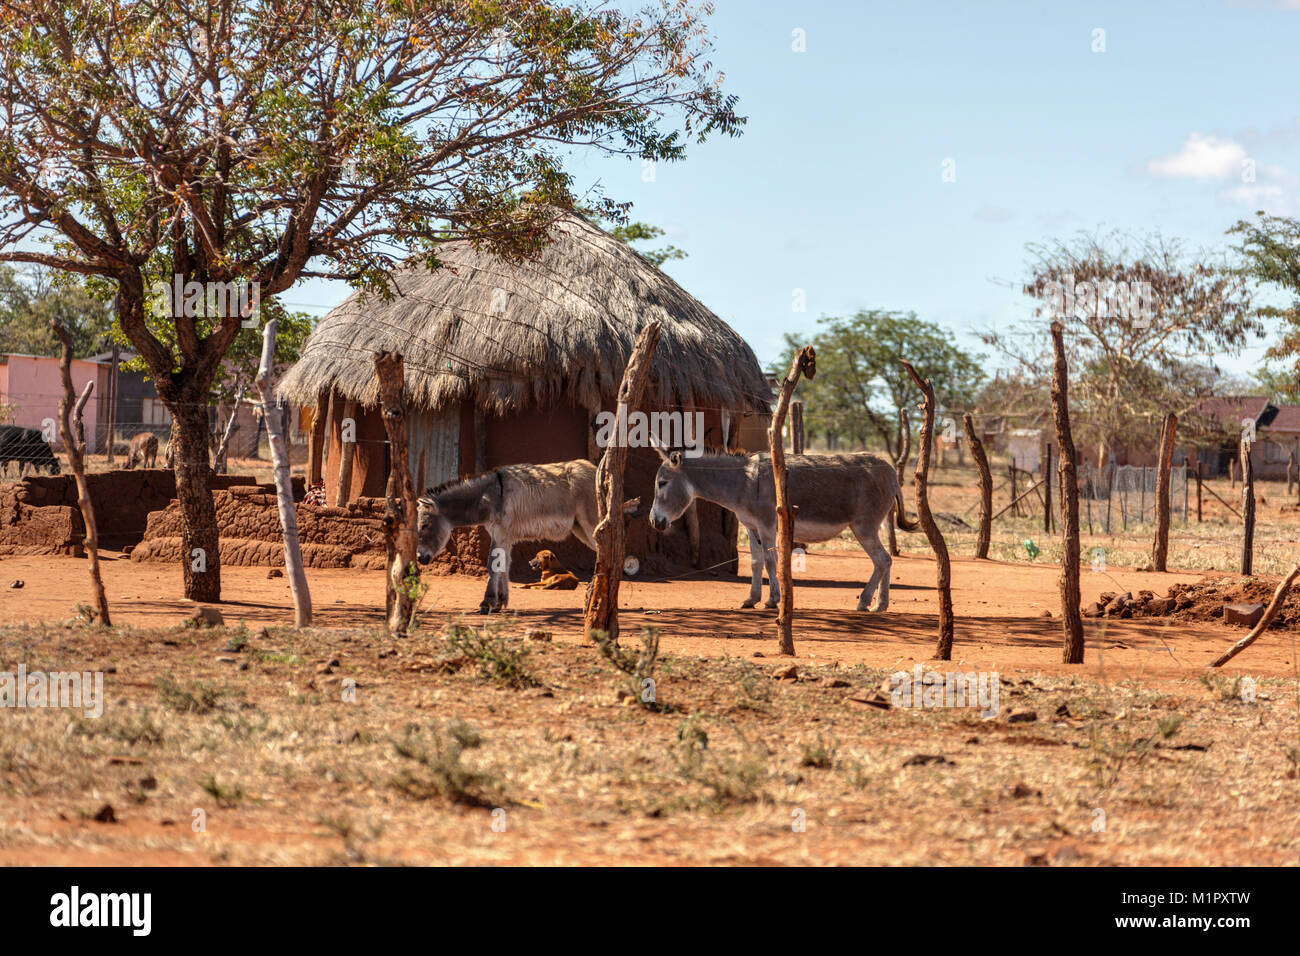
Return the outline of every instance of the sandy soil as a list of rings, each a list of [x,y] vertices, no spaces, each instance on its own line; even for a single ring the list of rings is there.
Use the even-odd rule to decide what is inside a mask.
[[[861,553],[809,553],[805,572],[796,578],[796,655],[803,659],[880,667],[930,659],[938,627],[933,559],[908,553],[894,561],[890,609],[882,615],[854,611],[861,584],[870,573],[870,563]],[[953,602],[957,620],[954,658],[974,667],[1053,672],[1078,672],[1060,663],[1061,632],[1056,591],[1060,568],[959,558],[953,560]],[[775,653],[775,611],[738,607],[748,592],[748,559],[742,557],[740,577],[706,575],[669,581],[626,580],[621,593],[622,626],[631,633],[645,624],[660,628],[665,652],[717,656],[748,656]],[[1243,634],[1239,629],[1148,620],[1086,621],[1090,673],[1106,665],[1151,677],[1195,674]],[[58,624],[76,617],[76,603],[88,601],[85,560],[49,557],[13,557],[0,561],[0,624]],[[115,625],[158,626],[178,625],[196,606],[180,597],[180,571],[168,564],[135,562],[110,552],[102,565]],[[326,569],[308,572],[319,627],[382,625],[383,572]],[[283,578],[268,579],[266,568],[224,567],[222,613],[229,625],[291,625],[293,618],[290,588]],[[510,609],[522,625],[551,628],[558,640],[580,641],[583,591],[531,591],[512,585]],[[464,614],[472,624],[484,583],[479,579],[452,575],[433,578],[424,605],[426,622],[433,627]],[[1174,582],[1201,581],[1206,575],[1186,572],[1156,573],[1114,568],[1095,574],[1085,567],[1081,586],[1085,604],[1104,592],[1150,590],[1162,595]],[[1291,642],[1271,633],[1252,647],[1244,661],[1251,673],[1281,676],[1294,673]],[[7,587],[14,580],[25,581],[22,589]]]

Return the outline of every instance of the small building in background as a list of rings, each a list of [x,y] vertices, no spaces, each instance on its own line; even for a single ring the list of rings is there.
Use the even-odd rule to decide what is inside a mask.
[[[10,424],[46,430],[47,422],[57,422],[60,402],[64,394],[59,358],[0,352],[0,403],[6,407]],[[102,369],[94,360],[73,359],[70,369],[74,390],[79,397],[87,382],[94,382],[95,386],[83,411],[83,422],[92,423],[98,420],[101,405]],[[102,448],[97,429],[87,427],[86,441],[89,451],[97,453]],[[52,431],[54,438],[51,444],[56,451],[62,449],[56,426]]]

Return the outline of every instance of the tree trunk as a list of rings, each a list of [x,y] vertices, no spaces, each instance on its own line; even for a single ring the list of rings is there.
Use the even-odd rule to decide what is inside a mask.
[[[1241,553],[1240,574],[1245,575],[1253,575],[1253,543],[1255,520],[1255,506],[1253,464],[1250,453],[1251,449],[1250,443],[1243,441],[1239,444],[1241,462],[1242,484],[1242,504],[1243,536]]]
[[[987,559],[991,536],[992,502],[992,479],[988,461],[982,442],[977,435],[974,427],[973,418],[969,412],[962,418],[970,450],[979,472],[981,493],[979,528],[976,553],[976,559]]]
[[[313,418],[310,439],[307,485],[309,489],[323,480],[323,457],[324,443],[327,437],[327,412],[330,393],[322,392],[318,397]]]
[[[1172,464],[1177,423],[1177,416],[1171,413],[1166,416],[1162,430],[1156,496],[1156,509],[1157,525],[1153,549],[1153,569],[1161,573],[1167,570],[1168,537],[1170,518],[1170,492]]]
[[[199,602],[219,602],[221,592],[219,540],[215,508],[211,492],[209,455],[210,435],[207,411],[206,390],[191,388],[180,393],[172,404],[174,457],[177,496],[182,518],[182,563],[185,598]]]
[[[918,515],[936,557],[939,604],[939,634],[935,654],[937,660],[951,660],[954,635],[954,619],[951,592],[951,573],[949,553],[942,535],[935,521],[928,502],[928,474],[934,436],[935,414],[935,396],[931,382],[922,379],[909,362],[899,359],[902,365],[922,393],[924,416],[915,475]]]
[[[1052,322],[1051,333],[1054,351],[1054,364],[1051,394],[1053,413],[1058,440],[1062,518],[1063,557],[1060,584],[1064,638],[1063,661],[1068,664],[1083,663],[1085,646],[1080,608],[1080,540],[1075,449],[1070,424],[1068,402],[1068,372],[1063,341],[1063,325],[1059,322]]]
[[[414,589],[419,580],[419,566],[416,561],[417,543],[416,494],[410,468],[403,396],[404,369],[402,355],[381,351],[375,355],[374,364],[381,404],[380,411],[390,448],[390,472],[387,485],[386,512],[383,522],[385,537],[392,555],[388,570],[386,604],[391,610],[388,621],[389,632],[396,636],[406,636],[414,613],[417,594]]]
[[[84,434],[83,410],[94,386],[93,381],[88,383],[79,400],[75,399],[71,375],[72,345],[69,334],[60,320],[56,319],[50,323],[62,346],[60,367],[63,389],[63,395],[59,407],[59,431],[74,473],[78,494],[78,503],[85,526],[85,546],[89,560],[93,604],[101,625],[111,626],[111,618],[100,571],[98,548],[97,524],[87,482],[84,461],[86,446]]]
[[[627,444],[614,440],[606,446],[597,469],[596,481],[598,521],[594,534],[596,549],[596,565],[586,593],[584,605],[584,632],[588,641],[594,640],[594,632],[603,632],[611,642],[617,641],[619,634],[618,599],[625,556],[626,524],[624,502],[624,474],[628,453]],[[627,416],[640,405],[649,378],[651,360],[660,335],[661,325],[651,321],[641,331],[624,371],[617,396],[618,435],[624,435]]]
[[[285,565],[295,605],[295,623],[300,629],[312,624],[312,604],[301,553],[292,486],[288,449],[286,445],[282,419],[276,412],[272,374],[275,343],[278,321],[273,318],[266,322],[263,332],[263,350],[255,385],[261,397],[264,418],[267,424],[270,452],[273,464],[278,510],[282,531]],[[242,399],[243,385],[238,392],[237,402]]]
[[[815,375],[815,350],[810,346],[805,346],[794,358],[790,371],[782,384],[777,406],[771,421],[768,434],[774,483],[777,522],[776,533],[776,561],[780,592],[778,608],[778,623],[779,653],[792,656],[795,652],[792,633],[793,609],[792,555],[794,515],[788,498],[788,478],[785,466],[783,431],[784,422],[793,392],[802,374],[811,380]]]

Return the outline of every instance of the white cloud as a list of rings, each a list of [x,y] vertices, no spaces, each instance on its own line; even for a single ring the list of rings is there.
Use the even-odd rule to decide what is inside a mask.
[[[1188,178],[1200,180],[1226,179],[1241,175],[1243,162],[1249,158],[1246,149],[1236,142],[1192,132],[1178,152],[1147,161],[1147,170],[1155,176],[1170,178]]]

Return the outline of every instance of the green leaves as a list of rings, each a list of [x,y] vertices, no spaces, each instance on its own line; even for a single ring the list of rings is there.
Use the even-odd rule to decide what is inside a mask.
[[[805,400],[807,429],[864,444],[882,442],[894,458],[902,457],[912,427],[921,421],[917,407],[922,395],[900,364],[899,359],[911,361],[921,376],[931,380],[940,410],[951,411],[970,409],[983,375],[982,358],[958,348],[951,333],[935,323],[920,320],[916,314],[867,309],[849,317],[821,319],[822,330],[810,339],[786,335],[787,351],[769,370],[784,377],[797,350],[810,343],[817,351],[818,377],[812,382],[801,382],[796,397]]]

